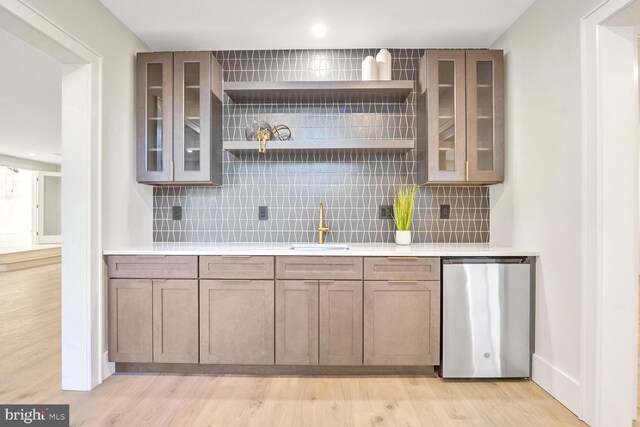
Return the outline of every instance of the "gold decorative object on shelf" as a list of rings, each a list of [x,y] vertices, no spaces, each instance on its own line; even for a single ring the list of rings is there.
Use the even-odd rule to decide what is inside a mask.
[[[255,133],[257,137],[258,141],[258,152],[261,153],[266,153],[266,144],[271,138],[271,134],[272,136],[271,130],[268,128],[264,129],[262,128],[258,128],[258,129]]]
[[[292,140],[291,131],[289,127],[283,124],[272,127],[270,124],[265,121],[259,121],[255,120],[252,124],[246,127],[245,134],[247,140],[258,140],[258,153],[266,153],[266,143],[271,140],[286,141]]]

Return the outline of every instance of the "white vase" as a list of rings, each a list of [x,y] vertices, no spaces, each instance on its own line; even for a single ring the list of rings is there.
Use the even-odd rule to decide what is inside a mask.
[[[367,56],[362,63],[362,81],[377,80],[378,78],[378,68],[376,60],[371,56]]]
[[[378,68],[378,80],[392,80],[392,57],[390,53],[387,49],[381,49],[376,56],[376,60]]]
[[[400,245],[410,245],[411,243],[412,238],[411,234],[411,230],[396,230],[395,244]]]

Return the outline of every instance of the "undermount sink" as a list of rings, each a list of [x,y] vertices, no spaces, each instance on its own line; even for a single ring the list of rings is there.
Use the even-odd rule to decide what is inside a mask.
[[[349,246],[342,244],[323,244],[313,243],[309,244],[294,244],[288,249],[301,251],[310,250],[308,251],[315,250],[325,250],[329,251],[336,250],[350,250]]]

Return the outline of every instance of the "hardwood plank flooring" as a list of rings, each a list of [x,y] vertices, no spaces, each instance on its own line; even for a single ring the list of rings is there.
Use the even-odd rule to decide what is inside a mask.
[[[583,425],[577,418],[534,383],[530,381],[476,381],[452,382],[426,377],[331,377],[289,376],[273,377],[247,376],[148,375],[114,375],[90,392],[60,392],[60,266],[54,265],[0,274],[0,403],[70,403],[71,425],[96,426],[296,426],[558,426]]]

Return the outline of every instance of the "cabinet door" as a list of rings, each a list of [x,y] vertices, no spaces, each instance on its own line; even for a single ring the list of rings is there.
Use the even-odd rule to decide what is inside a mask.
[[[221,164],[222,160],[222,141],[221,116],[222,112],[221,95],[216,96],[216,92],[221,89],[222,73],[219,65],[210,52],[175,52],[174,57],[174,139],[175,181],[189,183],[207,183],[222,184],[218,181],[222,176]],[[216,176],[212,175],[212,166],[215,166]]]
[[[436,50],[427,52],[427,135],[427,148],[428,182],[465,182],[466,141],[465,104],[465,52],[461,50]]]
[[[108,286],[109,361],[116,362],[147,363],[152,362],[152,280],[110,279]]]
[[[173,139],[172,135],[173,125],[173,53],[138,53],[137,58],[136,78],[137,94],[137,182],[170,182],[173,178]]]
[[[318,281],[277,280],[276,285],[276,298],[275,302],[276,322],[276,364],[283,365],[318,365]]]
[[[159,281],[153,280],[153,363],[198,363],[198,280],[167,280]]]
[[[468,180],[472,182],[480,182],[485,183],[500,182],[504,181],[504,87],[503,64],[503,50],[472,50],[466,52],[466,70],[467,140]]]
[[[200,280],[200,362],[214,364],[274,364],[274,280]]]
[[[440,281],[366,281],[364,287],[364,365],[437,365],[439,361],[440,321]]]
[[[319,281],[319,364],[324,365],[362,365],[363,296],[363,281]]]

